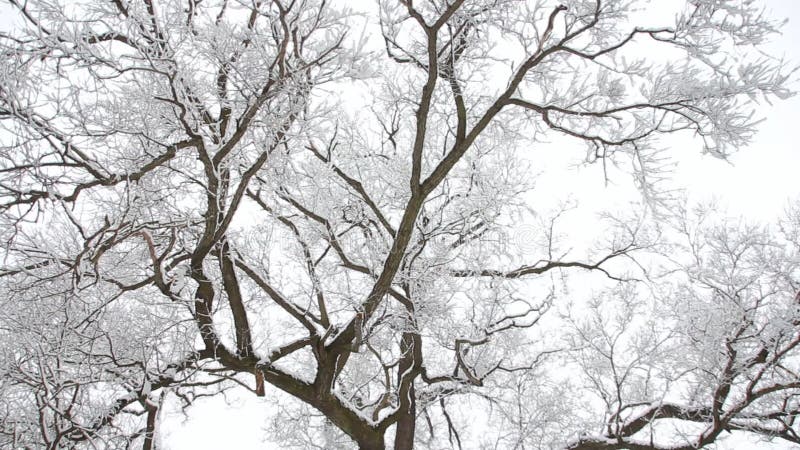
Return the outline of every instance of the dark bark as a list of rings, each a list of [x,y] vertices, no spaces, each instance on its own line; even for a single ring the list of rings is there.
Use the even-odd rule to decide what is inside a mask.
[[[413,382],[408,391],[408,397],[406,409],[399,417],[397,423],[394,450],[410,450],[414,448],[414,443],[416,420],[416,409],[415,392]]]
[[[399,395],[399,403],[400,407],[398,412],[395,441],[395,450],[413,450],[416,422],[416,408],[414,380],[417,376],[417,368],[421,363],[421,343],[419,339],[419,335],[413,332],[407,332],[402,335],[401,350],[404,356],[398,365]],[[413,318],[413,304],[407,306]]]
[[[145,402],[145,406],[147,411],[146,426],[144,437],[144,441],[142,446],[142,450],[151,450],[155,449],[154,442],[158,409],[159,409],[157,405]]]
[[[256,379],[255,387],[256,395],[260,397],[265,397],[265,390],[263,373],[257,369],[255,371],[255,381]]]
[[[360,450],[381,450],[385,449],[385,443],[384,445],[383,435],[377,436],[366,436],[362,439],[357,440],[358,448]]]
[[[223,287],[227,295],[234,321],[237,351],[241,356],[249,356],[253,354],[251,332],[246,310],[239,285],[239,281],[236,275],[235,267],[230,255],[230,247],[227,241],[223,241],[222,247],[219,253],[220,267],[223,279]]]

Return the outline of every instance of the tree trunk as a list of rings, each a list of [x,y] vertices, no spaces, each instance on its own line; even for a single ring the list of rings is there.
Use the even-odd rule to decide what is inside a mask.
[[[357,439],[358,449],[361,450],[384,450],[385,446],[383,436],[384,435],[376,433],[369,436],[364,436]]]
[[[154,440],[156,428],[156,421],[158,413],[158,406],[145,402],[145,406],[147,411],[146,424],[146,428],[144,436],[144,440],[142,450],[154,450]]]
[[[414,445],[414,441],[416,421],[416,414],[415,393],[413,383],[412,383],[408,390],[409,397],[409,401],[407,413],[402,415],[397,422],[394,450],[412,450]]]

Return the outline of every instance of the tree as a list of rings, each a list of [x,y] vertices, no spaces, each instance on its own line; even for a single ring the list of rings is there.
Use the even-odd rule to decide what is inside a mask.
[[[190,408],[195,399],[235,390],[271,396],[282,390],[307,423],[287,433],[285,445],[379,449],[466,445],[469,398],[491,411],[482,444],[505,448],[694,448],[712,443],[724,433],[743,430],[800,443],[796,426],[798,383],[797,214],[777,233],[755,227],[706,226],[688,214],[669,222],[670,197],[664,187],[669,153],[661,150],[663,135],[693,135],[704,150],[722,158],[748,141],[754,130],[753,101],[790,95],[784,63],[759,53],[759,46],[780,28],[752,1],[690,0],[663,24],[648,24],[635,1],[571,0],[381,1],[362,12],[320,0],[127,0],[70,2],[9,0],[4,7],[15,22],[0,34],[4,63],[0,79],[0,209],[3,221],[1,398],[0,443],[12,448],[154,448],[160,407],[168,399]],[[562,212],[537,211],[526,199],[533,186],[530,150],[559,135],[587,146],[586,163],[600,163],[608,173],[631,172],[651,212],[640,217],[611,218],[606,238],[591,252],[565,245],[556,225]],[[564,286],[575,271],[596,272],[612,281],[612,290],[591,300],[589,309],[566,308]],[[513,247],[513,221],[535,221],[523,253]],[[663,431],[668,418],[696,427]],[[656,259],[664,274],[642,269]],[[664,233],[655,219],[679,225]]]

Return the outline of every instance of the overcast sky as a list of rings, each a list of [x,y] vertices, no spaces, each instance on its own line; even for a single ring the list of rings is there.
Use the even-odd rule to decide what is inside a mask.
[[[767,219],[780,213],[790,198],[800,198],[800,142],[797,132],[800,127],[800,96],[795,96],[787,100],[777,102],[772,106],[764,104],[758,113],[766,120],[761,124],[759,132],[750,146],[742,149],[731,158],[731,166],[709,156],[703,157],[694,154],[681,157],[682,163],[676,174],[676,181],[685,183],[697,197],[716,196],[734,212]],[[787,17],[789,21],[784,28],[783,34],[767,47],[769,55],[782,55],[796,66],[800,61],[800,0],[764,0],[773,17]],[[797,73],[793,77],[793,90],[800,89]]]

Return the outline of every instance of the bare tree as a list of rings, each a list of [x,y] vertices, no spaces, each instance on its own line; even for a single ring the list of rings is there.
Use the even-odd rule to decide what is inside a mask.
[[[690,449],[709,445],[725,434],[741,430],[800,444],[796,422],[798,413],[798,345],[800,341],[800,305],[795,301],[800,265],[800,250],[797,239],[797,209],[778,229],[748,224],[741,220],[710,218],[706,209],[683,215],[677,223],[680,239],[670,247],[669,266],[678,272],[659,285],[656,295],[643,295],[627,286],[600,297],[586,318],[571,321],[574,325],[571,340],[577,350],[570,363],[583,373],[589,390],[602,400],[605,411],[600,433],[582,435],[569,448],[653,448]],[[659,440],[671,437],[671,445],[658,445]]]
[[[792,255],[767,259],[769,234],[687,235],[692,262],[672,261],[688,279],[679,296],[645,296],[660,307],[670,303],[670,320],[653,321],[637,302],[635,254],[657,249],[658,235],[645,218],[616,221],[594,251],[574,250],[557,231],[561,214],[538,214],[523,253],[511,246],[513,221],[535,219],[526,197],[533,187],[530,150],[559,135],[586,145],[586,163],[627,165],[651,209],[664,216],[668,152],[659,151],[661,135],[694,134],[703,150],[724,158],[753,134],[752,101],[790,95],[783,63],[759,53],[759,46],[780,28],[751,1],[691,0],[662,25],[645,25],[634,1],[572,0],[382,1],[363,11],[321,0],[125,0],[72,2],[7,0],[2,10],[14,21],[0,35],[4,63],[0,75],[0,208],[3,228],[0,443],[13,448],[154,448],[159,406],[168,396],[188,408],[197,397],[247,389],[262,397],[271,385],[296,399],[280,417],[315,421],[287,438],[287,445],[332,447],[346,441],[367,449],[466,444],[464,398],[474,398],[497,410],[494,443],[496,447],[673,448],[637,437],[665,418],[702,423],[705,429],[676,448],[693,448],[714,442],[726,430],[747,430],[795,441],[795,321],[769,326],[790,286],[797,279]],[[549,313],[564,298],[562,284],[571,271],[595,272],[625,286],[593,301],[595,318]],[[564,387],[586,379],[603,404],[585,408]],[[751,274],[759,265],[728,245],[742,237],[746,249],[771,263],[765,271]],[[705,308],[722,308],[725,315],[705,329],[696,317]],[[677,403],[667,395],[675,385],[697,388]],[[584,375],[565,379],[556,369],[565,365]],[[678,347],[688,355],[686,361],[671,361]],[[742,311],[720,306],[735,300]],[[352,99],[357,88],[367,99]]]

